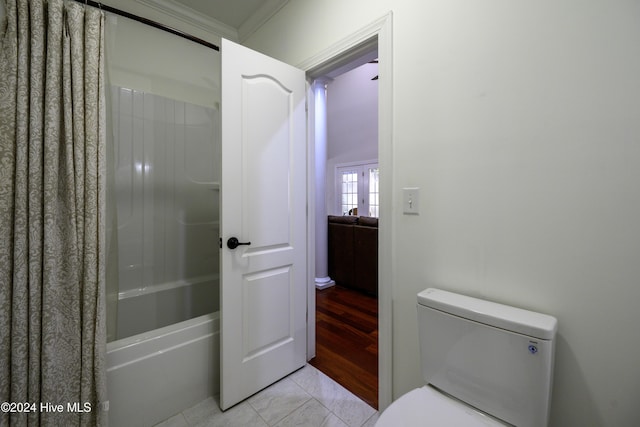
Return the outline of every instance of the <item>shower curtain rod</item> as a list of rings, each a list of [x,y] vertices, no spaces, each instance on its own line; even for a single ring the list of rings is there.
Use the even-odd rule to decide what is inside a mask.
[[[98,8],[104,11],[125,17],[136,21],[173,34],[194,42],[212,49],[216,51],[220,50],[218,46],[194,36],[173,28],[149,19],[115,8],[96,1],[88,0],[73,0],[79,3]]]

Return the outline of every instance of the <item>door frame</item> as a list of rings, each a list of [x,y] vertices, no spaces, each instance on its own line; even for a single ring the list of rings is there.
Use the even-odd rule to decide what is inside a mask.
[[[392,15],[392,11],[297,65],[307,75],[307,128],[308,142],[307,151],[308,171],[307,184],[308,188],[307,221],[308,246],[307,253],[308,279],[307,324],[307,358],[311,359],[315,354],[315,344],[316,336],[314,316],[315,312],[315,147],[314,133],[314,98],[309,81],[321,76],[342,66],[377,46],[379,62],[378,135],[378,155],[380,170],[380,200],[385,202],[380,205],[379,249],[378,262],[379,275],[378,296],[378,311],[379,333],[378,350],[379,378],[379,411],[384,410],[392,401],[393,392],[392,371],[392,273],[395,267],[395,258],[392,252],[394,245],[393,186],[394,178],[392,142],[393,138]]]

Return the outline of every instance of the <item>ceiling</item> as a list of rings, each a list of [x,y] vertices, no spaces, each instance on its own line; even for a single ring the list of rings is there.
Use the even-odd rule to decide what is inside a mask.
[[[252,33],[289,1],[287,0],[164,0],[168,3],[173,3],[187,11],[194,12],[204,18],[229,27],[236,31],[240,40]]]

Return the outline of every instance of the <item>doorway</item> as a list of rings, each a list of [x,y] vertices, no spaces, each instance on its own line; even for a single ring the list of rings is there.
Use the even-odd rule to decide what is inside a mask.
[[[392,55],[393,51],[392,28],[392,11],[381,17],[298,64],[297,67],[305,71],[309,83],[322,76],[377,48],[379,61],[378,144],[378,155],[380,170],[380,217],[378,267],[378,410],[383,410],[392,402],[392,273],[395,263],[391,249],[393,245],[392,191],[393,185],[393,120]],[[310,86],[308,91],[309,143],[308,150],[309,170],[308,181],[309,203],[308,216],[309,220],[308,231],[310,237],[308,243],[308,311],[310,320],[315,312],[316,304],[315,281],[315,246],[317,238],[315,230],[316,218],[325,215],[318,215],[313,202],[315,191],[315,171],[314,98],[313,91]],[[316,321],[307,321],[307,348],[308,360],[316,356]]]
[[[378,72],[377,47],[343,66],[321,77],[320,88],[316,82],[315,123],[317,128],[326,122],[326,132],[316,131],[316,173],[317,215],[317,233],[327,233],[327,244],[316,244],[316,251],[327,251],[327,271],[317,263],[316,276],[328,276],[336,286],[316,285],[316,357],[308,362],[374,408],[378,408],[378,215]],[[326,150],[318,149],[323,134],[326,134]],[[317,262],[323,258],[316,255]]]
[[[314,103],[315,135],[316,251],[315,357],[308,362],[373,407],[378,409],[378,198],[378,62],[377,39],[366,48],[343,60],[340,65],[328,70],[313,80],[315,98]],[[319,284],[319,278],[328,274],[334,286]]]

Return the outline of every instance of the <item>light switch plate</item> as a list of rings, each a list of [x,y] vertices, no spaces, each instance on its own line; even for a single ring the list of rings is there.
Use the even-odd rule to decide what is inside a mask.
[[[409,188],[403,188],[403,213],[410,215],[418,215],[419,211],[420,189],[416,187]]]

